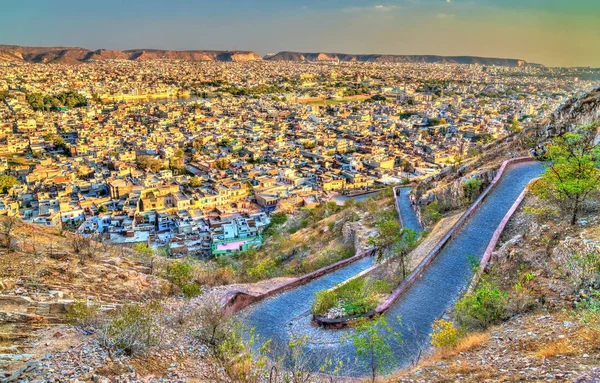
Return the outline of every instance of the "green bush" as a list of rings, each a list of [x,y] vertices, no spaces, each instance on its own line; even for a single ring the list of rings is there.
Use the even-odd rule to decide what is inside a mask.
[[[376,308],[379,294],[388,294],[392,289],[392,284],[384,280],[379,280],[373,281],[364,278],[356,278],[352,279],[346,283],[338,285],[335,289],[321,291],[316,294],[316,298],[311,310],[315,314],[323,315],[333,308],[339,305],[344,309],[346,315],[362,315]]]
[[[77,325],[85,326],[90,324],[97,316],[99,311],[99,306],[86,300],[77,300],[67,308],[66,317],[67,321],[72,324]]]
[[[482,280],[478,287],[472,292],[464,295],[455,305],[455,318],[462,327],[473,329],[484,329],[493,324],[502,321],[506,316],[506,310],[505,306],[507,302],[508,296],[506,292],[501,291],[495,283],[487,280]]]
[[[147,305],[135,304],[128,304],[123,306],[110,317],[99,332],[101,337],[100,342],[108,351],[109,355],[113,353],[131,355],[138,355],[146,353],[150,347],[159,345],[161,340],[161,328],[158,322],[161,306],[157,303],[145,304]]]
[[[284,213],[276,213],[272,215],[271,216],[271,224],[276,225],[282,225],[286,223],[288,219],[287,215]]]
[[[191,283],[195,276],[196,271],[195,267],[188,263],[183,261],[175,261],[167,266],[166,270],[165,277],[168,280],[176,286],[182,289],[187,285]]]
[[[430,334],[431,340],[431,345],[436,348],[445,348],[454,347],[458,344],[459,334],[458,329],[454,326],[452,322],[442,319],[435,321],[432,325],[432,333]]]
[[[315,300],[311,308],[311,313],[319,315],[323,315],[325,314],[336,305],[338,301],[338,297],[335,291],[326,290],[322,290],[315,294]]]
[[[423,212],[423,217],[426,223],[426,224],[430,225],[434,224],[440,220],[442,216],[441,215],[441,208],[438,202],[433,202],[428,205],[425,208]]]
[[[463,191],[467,202],[472,202],[478,197],[482,190],[483,181],[479,179],[475,178],[469,178],[463,185]]]
[[[193,282],[193,283],[186,284],[183,288],[183,293],[186,298],[192,298],[201,295],[203,291],[201,286],[197,283]]]
[[[253,280],[261,280],[270,277],[272,273],[276,270],[277,266],[275,261],[271,259],[264,259],[260,261],[255,266],[247,270],[247,275]]]

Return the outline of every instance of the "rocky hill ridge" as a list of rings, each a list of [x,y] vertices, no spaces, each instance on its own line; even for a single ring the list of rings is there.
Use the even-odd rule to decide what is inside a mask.
[[[257,53],[252,51],[206,50],[176,50],[146,49],[114,50],[102,49],[92,50],[80,47],[29,47],[13,45],[0,45],[0,62],[16,62],[72,64],[110,60],[130,60],[134,61],[157,60],[219,61],[224,62],[258,61],[262,60],[275,61],[314,62],[363,62],[386,63],[445,63],[490,65],[516,67],[539,66],[520,59],[494,58],[467,56],[411,55],[369,54],[328,53],[324,52],[307,53],[284,51],[262,57]]]
[[[532,66],[538,66],[538,64],[532,64],[520,59],[493,58],[469,56],[450,56],[428,55],[402,55],[380,54],[362,54],[328,53],[323,52],[311,53],[307,53],[284,51],[278,53],[265,56],[263,59],[273,61],[294,61],[317,62],[339,61],[344,62],[368,62],[391,63],[443,63],[491,65],[517,67]]]
[[[77,47],[27,47],[11,45],[0,45],[0,61],[40,63],[49,64],[76,64],[96,61],[115,60],[130,60],[134,61],[159,60],[217,61],[230,62],[262,60],[261,56],[254,52],[248,51],[191,50],[185,51],[150,49],[135,49],[122,51],[101,49],[93,50]]]

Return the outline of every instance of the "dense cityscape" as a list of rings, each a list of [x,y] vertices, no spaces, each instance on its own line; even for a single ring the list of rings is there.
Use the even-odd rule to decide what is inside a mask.
[[[535,124],[543,123],[569,96],[591,89],[594,70],[549,68],[537,66],[513,67],[448,64],[396,64],[321,62],[243,62],[135,61],[113,60],[76,66],[0,63],[0,114],[3,192],[1,211],[36,224],[63,228],[88,235],[93,234],[112,244],[166,246],[173,255],[188,253],[209,256],[245,250],[261,244],[261,231],[269,224],[271,212],[292,213],[302,207],[313,207],[324,202],[425,178],[478,154],[483,145]]]

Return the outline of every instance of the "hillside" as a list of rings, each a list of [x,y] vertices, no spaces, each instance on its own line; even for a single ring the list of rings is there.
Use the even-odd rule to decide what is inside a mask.
[[[215,61],[233,62],[262,60],[261,56],[254,52],[244,51],[228,51],[198,50],[182,51],[147,49],[135,49],[122,51],[101,49],[93,51],[88,49],[76,47],[28,47],[9,45],[0,45],[0,61],[8,61],[53,64],[76,64],[94,61],[115,60],[132,60],[136,61],[149,60],[164,60]]]
[[[447,56],[425,55],[397,55],[375,54],[355,54],[333,53],[325,53],[321,52],[315,53],[307,53],[283,51],[276,54],[268,55],[264,57],[265,60],[278,61],[295,61],[318,62],[336,61],[347,62],[366,62],[389,63],[441,63],[493,65],[500,66],[521,67],[529,65],[537,65],[528,63],[523,60],[515,59],[491,58],[468,56]]]

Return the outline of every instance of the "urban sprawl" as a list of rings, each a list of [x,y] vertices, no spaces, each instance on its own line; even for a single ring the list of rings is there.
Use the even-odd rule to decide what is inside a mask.
[[[537,66],[511,67],[447,64],[413,64],[265,62],[112,61],[77,65],[0,63],[0,214],[20,217],[25,221],[95,236],[108,243],[132,246],[140,243],[168,249],[170,254],[222,255],[261,246],[263,232],[274,212],[290,213],[334,200],[339,203],[351,196],[427,177],[478,154],[484,145],[544,120],[571,95],[591,88],[591,74],[585,69],[546,68]]]

